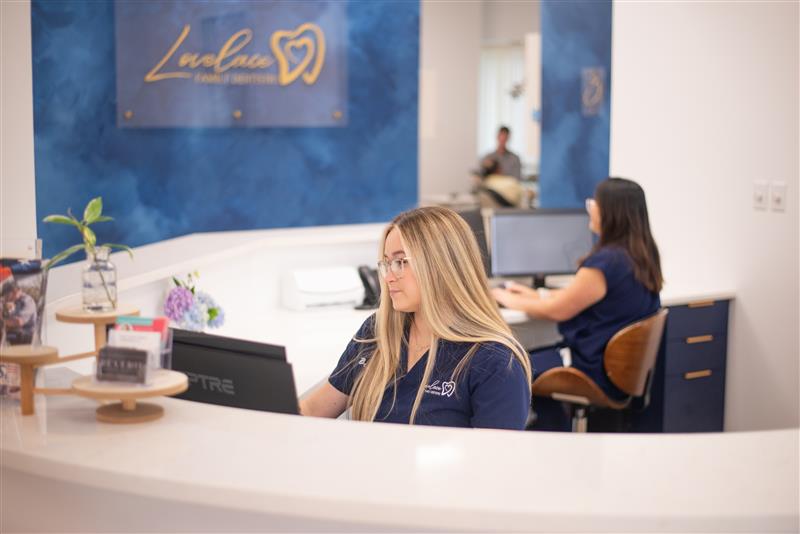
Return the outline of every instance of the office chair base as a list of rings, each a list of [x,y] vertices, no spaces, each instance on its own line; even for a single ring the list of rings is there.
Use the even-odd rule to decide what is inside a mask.
[[[583,406],[577,406],[573,408],[572,421],[572,432],[587,433],[588,427],[587,408]]]

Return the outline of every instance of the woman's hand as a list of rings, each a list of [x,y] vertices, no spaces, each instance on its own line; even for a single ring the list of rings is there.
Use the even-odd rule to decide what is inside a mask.
[[[548,297],[544,298],[535,290],[524,285],[512,282],[506,282],[506,289],[497,288],[492,290],[492,294],[498,302],[509,309],[520,310],[532,317],[561,322],[571,319],[581,312],[604,298],[607,290],[604,274],[599,269],[582,267],[578,271],[573,281],[565,289],[550,291]]]
[[[526,309],[526,304],[530,302],[533,299],[539,299],[535,292],[531,295],[520,291],[516,291],[512,288],[506,289],[496,288],[492,290],[492,294],[498,303],[510,309],[525,311]]]
[[[504,284],[505,289],[512,293],[525,296],[528,296],[532,298],[539,298],[539,295],[537,291],[531,287],[511,281],[509,281]]]

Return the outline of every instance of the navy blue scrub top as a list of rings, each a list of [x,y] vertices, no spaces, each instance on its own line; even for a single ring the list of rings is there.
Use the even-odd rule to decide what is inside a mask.
[[[435,367],[427,384],[415,420],[415,424],[457,427],[473,427],[515,429],[524,429],[530,404],[530,387],[523,368],[507,346],[497,343],[482,343],[456,381],[452,381],[453,370],[474,344],[440,340]],[[403,345],[397,383],[397,394],[393,407],[393,386],[389,383],[374,421],[408,424],[416,395],[421,383],[428,357],[426,352],[407,374],[407,348]],[[351,340],[329,379],[330,384],[344,394],[350,395],[355,380],[374,351],[376,345],[361,343]],[[369,339],[374,337],[374,315],[364,322],[354,338]]]
[[[627,396],[614,386],[607,377],[603,365],[603,355],[607,344],[613,335],[624,327],[655,313],[660,307],[659,294],[650,291],[634,277],[633,263],[625,250],[615,246],[607,246],[600,249],[585,259],[580,267],[599,269],[605,277],[607,289],[605,297],[573,318],[559,324],[559,331],[565,340],[563,344],[571,348],[573,366],[585,372],[605,391],[613,397],[618,399]]]

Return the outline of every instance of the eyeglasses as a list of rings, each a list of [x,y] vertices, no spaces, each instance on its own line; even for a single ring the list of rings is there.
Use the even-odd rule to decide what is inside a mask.
[[[395,259],[388,262],[384,260],[377,263],[378,269],[382,277],[386,277],[390,271],[397,277],[401,277],[403,274],[404,268],[411,258],[405,257],[406,258]]]
[[[585,208],[587,212],[591,212],[597,205],[595,199],[591,198],[587,198],[585,201]]]

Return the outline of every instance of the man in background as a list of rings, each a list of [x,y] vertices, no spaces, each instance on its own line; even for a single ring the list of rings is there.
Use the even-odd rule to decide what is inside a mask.
[[[517,179],[521,179],[521,165],[519,157],[514,153],[507,149],[507,145],[510,134],[509,128],[505,126],[501,126],[498,131],[497,138],[497,147],[495,151],[486,155],[482,160],[481,166],[485,168],[490,167],[488,160],[496,162],[498,167],[496,174],[508,176],[511,176]]]

